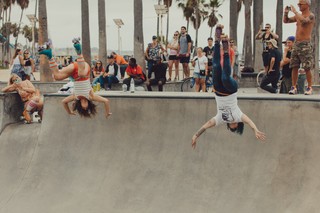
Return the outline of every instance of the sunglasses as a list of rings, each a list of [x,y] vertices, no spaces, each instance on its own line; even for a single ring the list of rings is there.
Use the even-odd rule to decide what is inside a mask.
[[[23,53],[26,54],[30,54],[28,53]]]
[[[99,61],[97,64],[101,64]]]
[[[174,36],[178,36],[178,34],[174,34]]]
[[[266,27],[264,28],[269,29],[271,27]]]

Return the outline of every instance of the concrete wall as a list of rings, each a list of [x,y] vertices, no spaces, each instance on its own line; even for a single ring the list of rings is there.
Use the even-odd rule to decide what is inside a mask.
[[[8,93],[6,94],[0,93],[0,132],[2,132],[5,127],[9,124],[14,123],[19,121],[23,111],[23,104],[20,97],[17,93]]]

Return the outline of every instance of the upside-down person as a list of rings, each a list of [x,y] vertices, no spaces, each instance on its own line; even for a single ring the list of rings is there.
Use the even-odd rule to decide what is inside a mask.
[[[80,42],[80,37],[72,40],[75,49],[77,53],[78,57],[75,63],[70,64],[66,67],[59,70],[57,64],[52,56],[52,51],[50,48],[44,49],[39,49],[39,54],[45,55],[49,58],[50,69],[52,72],[55,80],[63,80],[71,76],[74,80],[74,94],[67,97],[62,101],[65,109],[70,115],[75,115],[76,110],[80,116],[86,117],[90,117],[96,114],[97,111],[94,102],[100,102],[104,103],[105,109],[105,115],[107,119],[111,115],[110,111],[109,100],[100,96],[95,94],[91,86],[90,81],[90,66],[84,59],[82,54],[82,50]],[[70,110],[69,103],[74,101]]]
[[[216,116],[212,118],[208,121],[193,135],[192,140],[192,147],[195,148],[198,139],[202,133],[206,131],[206,129],[217,126],[221,124],[226,123],[227,125],[227,129],[233,132],[237,133],[241,135],[244,129],[244,123],[248,124],[253,130],[257,139],[264,140],[265,138],[265,134],[259,130],[251,119],[240,110],[237,103],[237,93],[238,87],[237,83],[231,76],[231,69],[229,53],[229,42],[227,37],[221,38],[223,25],[218,25],[216,29],[215,36],[216,38],[214,50],[213,69],[214,91],[215,89],[217,108],[218,112],[217,112]],[[224,62],[220,62],[220,41],[222,40],[223,52],[224,52],[223,61]]]

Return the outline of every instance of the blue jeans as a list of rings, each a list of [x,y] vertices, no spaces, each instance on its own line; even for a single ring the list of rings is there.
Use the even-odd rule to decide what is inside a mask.
[[[103,75],[100,76],[98,81],[100,82],[102,88],[103,86],[104,88],[105,83],[107,83],[107,86],[110,90],[112,85],[114,83],[119,83],[119,81],[116,76],[110,75],[112,76],[103,77]]]
[[[237,92],[238,88],[238,84],[237,83],[231,76],[231,67],[229,53],[224,53],[224,61],[223,70],[220,63],[220,44],[219,42],[215,42],[214,50],[213,67],[213,80],[214,88],[216,91],[216,95],[221,96],[226,96],[222,94],[230,95]]]
[[[152,75],[152,69],[154,65],[156,62],[153,60],[149,60],[147,61],[148,71],[148,79],[150,79]]]

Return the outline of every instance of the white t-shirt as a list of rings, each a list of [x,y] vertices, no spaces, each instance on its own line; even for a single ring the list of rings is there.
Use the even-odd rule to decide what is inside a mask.
[[[239,107],[238,108],[237,99],[237,93],[235,93],[228,96],[215,96],[216,101],[217,105],[217,109],[218,111],[216,115],[213,119],[215,119],[216,123],[216,127],[217,126],[223,123],[235,123],[242,122],[241,118],[243,114]]]
[[[203,70],[205,70],[205,64],[209,63],[208,62],[208,60],[206,56],[204,55],[200,57],[196,56],[195,56],[193,60],[197,60],[195,62],[194,72],[196,73],[200,73],[200,69]]]
[[[115,69],[114,65],[109,65],[109,69],[108,67],[109,71],[108,74],[113,75],[114,75],[115,71],[114,67]]]

